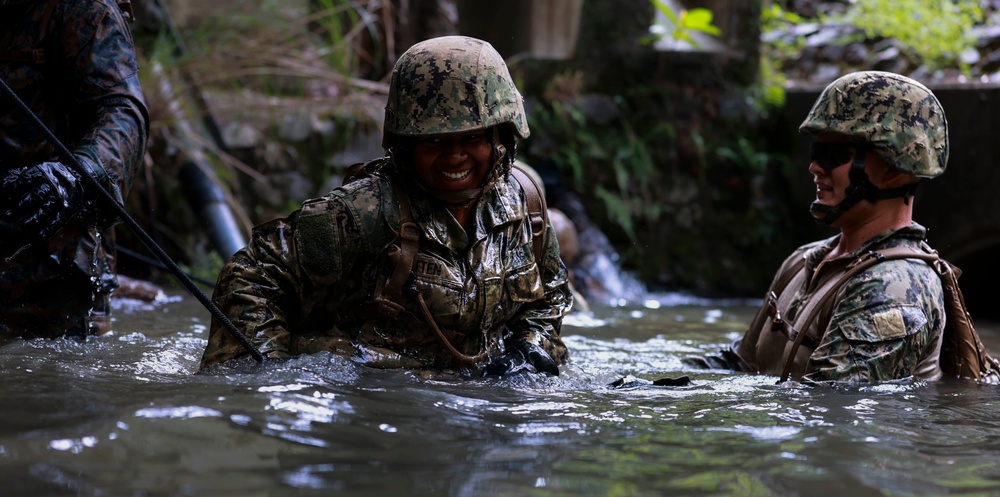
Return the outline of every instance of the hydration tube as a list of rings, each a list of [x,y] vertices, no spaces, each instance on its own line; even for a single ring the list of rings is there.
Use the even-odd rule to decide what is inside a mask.
[[[40,129],[50,142],[66,159],[75,172],[107,202],[129,228],[143,243],[181,282],[190,293],[197,298],[210,313],[230,332],[258,363],[263,363],[264,357],[235,326],[228,318],[194,283],[165,252],[139,225],[115,199],[96,178],[92,176],[89,172],[43,122],[38,117],[13,91],[4,80],[0,78],[0,87],[28,118]]]

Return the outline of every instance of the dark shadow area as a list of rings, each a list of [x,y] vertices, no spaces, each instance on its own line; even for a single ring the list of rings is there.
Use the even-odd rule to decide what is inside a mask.
[[[1000,266],[995,256],[1000,251],[1000,247],[990,246],[979,250],[952,262],[962,270],[962,274],[959,280],[969,311],[976,323],[987,320],[996,322],[1000,320],[1000,306],[996,305],[997,289],[997,283],[1000,279]]]

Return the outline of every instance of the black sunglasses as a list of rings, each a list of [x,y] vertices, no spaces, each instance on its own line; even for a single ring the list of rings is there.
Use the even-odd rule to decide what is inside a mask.
[[[829,171],[851,161],[852,157],[852,151],[860,149],[859,144],[852,142],[816,142],[811,145],[811,161],[815,162],[824,170]]]

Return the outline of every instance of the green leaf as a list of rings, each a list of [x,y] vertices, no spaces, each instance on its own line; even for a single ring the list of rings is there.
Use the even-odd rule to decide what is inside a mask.
[[[684,28],[701,32],[715,36],[721,35],[721,29],[712,24],[713,14],[710,10],[703,8],[697,8],[688,10],[682,12],[681,21],[680,25]]]

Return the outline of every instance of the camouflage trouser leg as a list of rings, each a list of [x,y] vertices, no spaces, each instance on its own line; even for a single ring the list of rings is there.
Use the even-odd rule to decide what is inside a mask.
[[[60,280],[47,283],[16,300],[0,307],[0,332],[25,338],[54,338],[65,335],[79,337],[103,334],[110,330],[110,295],[95,295],[89,282],[70,281]]]

